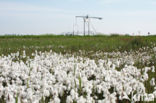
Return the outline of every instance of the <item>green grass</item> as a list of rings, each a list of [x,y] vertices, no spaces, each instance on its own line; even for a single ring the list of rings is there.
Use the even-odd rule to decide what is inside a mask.
[[[109,51],[107,52],[119,50],[120,51],[128,51],[132,49],[135,50],[141,47],[146,46],[151,46],[151,42],[152,42],[156,43],[156,36],[121,36],[117,35],[107,36],[102,35],[90,36],[68,36],[58,35],[60,36],[52,35],[40,35],[34,36],[36,35],[30,35],[18,36],[14,35],[10,36],[9,35],[7,36],[0,36],[0,55],[4,54],[5,55],[19,51],[22,52],[24,49],[28,55],[29,54],[30,54],[36,50],[41,51],[48,51],[51,49],[56,52],[66,53],[70,53],[77,52],[80,50],[83,50],[87,52],[92,51]]]

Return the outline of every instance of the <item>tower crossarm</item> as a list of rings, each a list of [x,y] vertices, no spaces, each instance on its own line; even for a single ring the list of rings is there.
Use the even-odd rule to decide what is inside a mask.
[[[102,18],[100,17],[88,17],[90,18],[102,20]]]
[[[86,22],[88,25],[88,36],[90,33],[90,19],[95,19],[102,20],[102,18],[100,17],[91,17],[87,15],[85,16],[76,16],[76,18],[83,18],[84,22],[84,36],[86,33],[85,29],[86,27]]]
[[[86,16],[76,16],[76,18],[86,18]]]

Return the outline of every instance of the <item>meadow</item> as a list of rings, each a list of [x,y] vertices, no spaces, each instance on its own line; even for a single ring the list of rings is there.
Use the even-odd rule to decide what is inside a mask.
[[[116,34],[109,36],[98,35],[94,36],[68,36],[58,35],[60,36],[52,35],[43,35],[37,36],[33,35],[17,36],[19,35],[7,36],[0,36],[0,54],[5,54],[14,53],[18,51],[22,51],[24,50],[29,54],[30,54],[36,50],[41,51],[48,51],[51,49],[56,52],[59,53],[67,53],[79,52],[79,50],[85,51],[87,52],[94,51],[102,51],[106,52],[119,51],[125,51],[136,50],[139,48],[147,46],[151,47],[151,43],[156,43],[156,36],[123,36],[115,35]]]
[[[85,36],[43,35],[26,35],[22,36],[18,35],[12,35],[0,36],[0,103],[155,103],[156,101],[156,36],[131,36],[127,35],[123,36],[114,34],[110,36],[101,35],[89,36]]]

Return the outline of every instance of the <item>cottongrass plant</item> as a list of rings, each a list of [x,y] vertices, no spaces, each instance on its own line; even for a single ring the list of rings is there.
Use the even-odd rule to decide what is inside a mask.
[[[147,92],[147,87],[144,85],[148,82],[150,77],[152,76],[147,73],[151,72],[155,74],[155,66],[150,67],[146,67],[139,69],[135,66],[135,62],[127,56],[127,59],[115,58],[117,59],[101,59],[97,60],[85,58],[79,56],[67,55],[58,54],[51,51],[49,52],[36,52],[33,54],[34,58],[30,58],[26,56],[25,52],[23,52],[23,56],[20,56],[19,52],[5,56],[0,56],[0,103],[121,103],[134,103],[139,102],[146,103],[148,102],[155,103],[156,95],[156,86],[155,84],[156,80],[154,74],[149,84],[154,90]],[[21,58],[27,58],[25,62],[19,59]],[[123,62],[124,62],[124,66],[121,66]],[[122,68],[118,71],[117,68]]]

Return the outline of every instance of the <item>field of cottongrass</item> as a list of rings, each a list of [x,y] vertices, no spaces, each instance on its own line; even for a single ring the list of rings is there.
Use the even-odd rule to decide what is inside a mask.
[[[89,51],[81,49],[77,52],[73,52],[61,53],[55,51],[54,52],[49,43],[47,51],[40,51],[36,48],[41,48],[41,46],[32,46],[37,49],[30,54],[26,46],[21,48],[17,46],[17,51],[0,56],[0,103],[155,103],[156,101],[156,45],[152,42],[151,46],[147,46],[140,47],[142,41],[134,41],[134,45],[131,46],[135,48],[138,47],[140,48],[134,50],[132,49],[128,51],[126,50],[118,50],[122,47],[118,47],[116,51],[109,51],[98,50],[94,51],[90,50]],[[63,49],[65,49],[65,45],[58,47]],[[10,51],[16,49],[12,47]],[[10,41],[14,39],[10,39]]]

